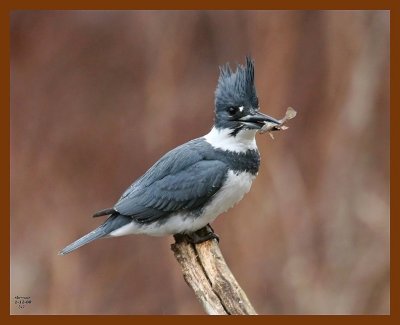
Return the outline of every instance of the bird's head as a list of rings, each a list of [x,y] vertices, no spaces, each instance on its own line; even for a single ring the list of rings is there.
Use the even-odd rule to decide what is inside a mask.
[[[280,122],[269,116],[259,112],[259,104],[254,83],[254,62],[250,57],[246,57],[246,61],[245,65],[238,65],[236,71],[232,71],[228,63],[220,68],[220,74],[217,87],[215,93],[215,117],[214,124],[217,129],[229,129],[232,136],[236,136],[239,132],[243,131],[252,130],[255,134],[266,122],[278,125]]]

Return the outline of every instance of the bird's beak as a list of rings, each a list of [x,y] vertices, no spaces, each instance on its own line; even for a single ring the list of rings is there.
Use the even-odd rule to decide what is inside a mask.
[[[261,129],[266,123],[270,123],[274,125],[279,125],[282,123],[281,122],[267,115],[260,112],[256,112],[252,114],[250,114],[240,118],[239,121],[243,122],[243,124],[259,129]]]

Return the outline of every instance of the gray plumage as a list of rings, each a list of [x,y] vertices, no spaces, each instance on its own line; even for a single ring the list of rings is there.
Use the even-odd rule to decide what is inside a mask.
[[[221,187],[226,176],[228,170],[247,171],[257,173],[259,165],[259,155],[257,151],[251,151],[241,157],[237,154],[226,155],[222,150],[215,150],[203,139],[199,138],[188,142],[170,151],[157,162],[138,180],[131,185],[124,193],[114,207],[114,210],[121,214],[130,216],[137,221],[143,223],[152,222],[166,217],[173,212],[184,211],[192,212],[203,206]]]
[[[64,255],[69,253],[97,239],[107,236],[110,232],[123,226],[132,221],[130,217],[123,216],[115,214],[109,217],[106,221],[97,228],[74,242],[67,246],[59,252],[59,255]]]

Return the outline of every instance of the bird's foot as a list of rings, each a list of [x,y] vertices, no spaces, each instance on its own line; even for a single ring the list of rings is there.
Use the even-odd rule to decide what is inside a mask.
[[[216,239],[219,243],[219,237],[216,233],[215,235],[213,228],[208,224],[206,226],[192,233],[184,235],[186,236],[187,241],[193,244],[196,244],[204,242],[212,239]]]

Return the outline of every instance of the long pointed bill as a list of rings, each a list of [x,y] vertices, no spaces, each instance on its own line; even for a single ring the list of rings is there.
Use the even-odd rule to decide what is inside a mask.
[[[280,125],[281,123],[280,121],[260,112],[256,112],[255,114],[245,116],[239,119],[243,124],[259,129],[261,129],[265,124]]]

